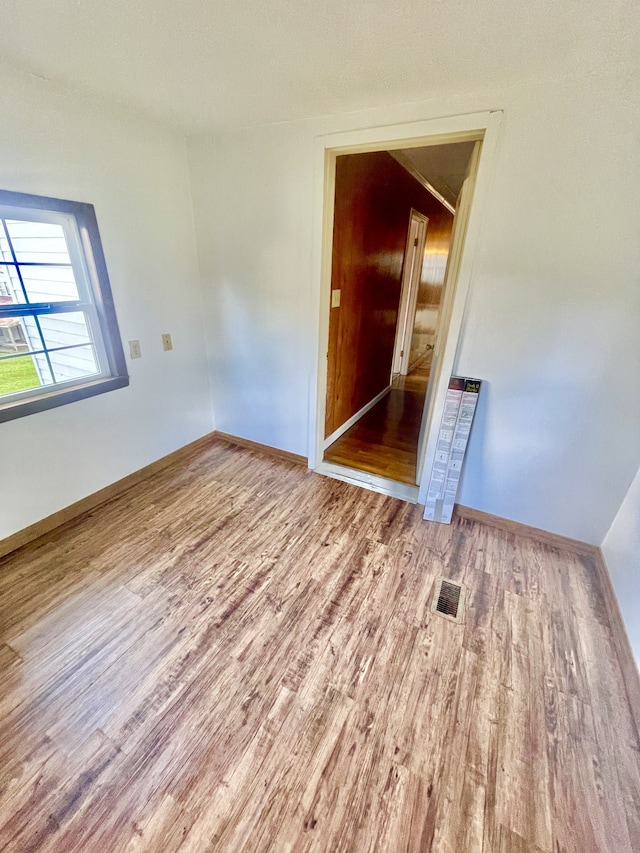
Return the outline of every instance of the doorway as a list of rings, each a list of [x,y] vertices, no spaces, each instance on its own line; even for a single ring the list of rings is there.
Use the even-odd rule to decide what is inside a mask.
[[[474,204],[474,216],[470,216],[470,197],[485,194],[489,163],[495,149],[500,114],[487,113],[335,135],[318,140],[322,155],[322,182],[318,182],[318,201],[322,200],[322,227],[316,227],[317,289],[321,304],[317,397],[311,411],[313,443],[309,465],[317,471],[411,501],[424,503],[422,471],[429,467],[435,448],[436,430],[455,353],[470,276],[472,249],[479,227],[478,203]],[[347,226],[334,229],[341,215],[342,197],[336,192],[340,158],[345,155],[370,153],[397,161],[404,157],[414,160],[418,149],[449,145],[470,142],[474,155],[465,185],[469,188],[464,216],[456,216],[456,263],[449,262],[446,293],[439,306],[437,330],[420,328],[416,338],[429,356],[414,363],[410,352],[405,374],[398,369],[399,352],[406,356],[406,348],[398,345],[398,336],[406,342],[406,325],[399,329],[401,270],[410,264],[407,246],[410,237],[409,210],[405,211],[402,245],[377,242],[381,228],[370,222],[357,236],[353,224],[357,217],[348,217]],[[414,469],[411,476],[398,479],[372,472],[356,460],[332,461],[330,446],[355,426],[366,427],[380,412],[380,402],[387,408],[390,419],[398,421],[398,407],[394,405],[395,390],[403,393],[402,411],[414,410]],[[369,277],[356,274],[357,284],[350,292],[348,278],[359,265],[353,261],[357,254],[339,249],[349,239],[370,255],[364,267]],[[396,229],[398,205],[378,203],[392,230]],[[335,330],[336,320],[346,306],[358,320]],[[426,217],[427,242],[433,226],[433,215],[414,204],[410,206]],[[407,403],[422,379],[422,407]],[[417,300],[416,320],[433,314],[432,306],[421,306]],[[340,257],[351,257],[351,273],[333,262]],[[403,174],[411,179],[416,164],[404,165]],[[368,322],[372,315],[379,323],[372,335]],[[374,298],[357,303],[364,289]],[[440,194],[428,185],[431,200]],[[395,292],[388,284],[395,273]],[[379,187],[372,194],[381,202]],[[481,140],[483,170],[479,169]],[[350,373],[363,381],[350,381]],[[416,376],[412,376],[411,366],[417,366]],[[328,345],[337,339],[338,347]]]
[[[445,277],[455,208],[476,142],[462,142],[395,152],[386,151],[339,155],[336,164],[331,283],[331,311],[328,346],[324,461],[377,475],[414,488],[418,485],[418,446]]]

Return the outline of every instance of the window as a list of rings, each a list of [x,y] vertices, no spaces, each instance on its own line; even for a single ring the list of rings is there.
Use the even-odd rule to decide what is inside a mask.
[[[93,205],[17,193],[0,191],[0,422],[128,385],[128,376]]]

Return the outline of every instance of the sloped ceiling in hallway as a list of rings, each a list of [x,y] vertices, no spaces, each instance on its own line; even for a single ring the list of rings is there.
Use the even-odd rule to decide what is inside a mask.
[[[391,152],[403,166],[410,166],[411,170],[418,173],[435,188],[454,209],[465,177],[467,165],[475,143],[471,142],[465,142],[416,148],[402,149],[396,152]]]

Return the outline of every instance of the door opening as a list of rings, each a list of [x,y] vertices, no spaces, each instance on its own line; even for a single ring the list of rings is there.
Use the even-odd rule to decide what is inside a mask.
[[[373,131],[340,135],[322,140],[324,173],[322,237],[317,231],[321,267],[319,290],[322,300],[317,411],[312,410],[315,450],[310,455],[310,466],[319,472],[415,502],[419,500],[421,476],[434,451],[434,426],[453,364],[470,274],[469,233],[475,239],[479,217],[471,218],[471,204],[479,168],[481,148],[489,136],[488,158],[494,149],[499,117],[489,113],[422,124],[440,128],[441,133],[412,137],[407,133],[393,137],[394,128],[378,130],[387,139],[371,142]],[[397,464],[401,455],[411,459],[403,474]],[[376,430],[381,441],[369,441]]]
[[[344,155],[337,158],[331,281],[331,315],[328,346],[325,443],[323,461],[389,479],[415,489],[419,482],[419,443],[454,220],[450,205],[432,192],[434,181],[448,192],[451,202],[456,203],[475,143],[461,142],[393,155],[386,151]],[[405,160],[414,168],[405,168]]]

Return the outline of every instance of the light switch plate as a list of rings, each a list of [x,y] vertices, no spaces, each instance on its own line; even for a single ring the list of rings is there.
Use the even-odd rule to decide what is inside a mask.
[[[334,308],[340,307],[340,303],[341,291],[340,289],[335,289],[331,291],[331,307]]]
[[[141,351],[140,344],[139,340],[129,340],[130,356],[131,359],[136,359],[141,358]]]
[[[169,351],[173,349],[171,336],[168,332],[164,334],[162,334],[162,342],[164,351]]]

